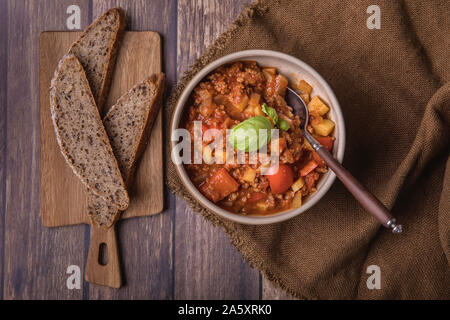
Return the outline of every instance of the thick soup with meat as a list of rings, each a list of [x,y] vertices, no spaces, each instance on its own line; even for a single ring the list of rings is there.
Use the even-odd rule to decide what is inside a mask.
[[[303,198],[315,192],[319,179],[328,169],[323,161],[312,149],[304,137],[300,128],[300,119],[287,104],[284,97],[288,81],[283,75],[278,74],[276,68],[266,67],[262,68],[256,62],[246,61],[233,63],[218,68],[195,88],[182,125],[194,137],[194,122],[201,122],[203,163],[197,164],[184,164],[186,171],[191,180],[204,196],[225,210],[240,214],[256,214],[261,215],[274,213],[301,206]],[[334,122],[327,118],[329,107],[317,96],[311,97],[312,87],[303,80],[293,86],[307,104],[311,115],[308,129],[319,142],[331,151],[334,140],[332,136]],[[255,128],[279,129],[276,143],[277,149],[272,151],[274,137],[256,141],[255,147],[245,143],[236,143],[234,149],[224,148],[227,141],[226,131],[231,129],[230,137],[248,127]],[[256,162],[249,162],[249,152],[259,149],[262,145],[266,146],[267,154],[277,154],[279,161],[278,170],[273,170],[262,152]],[[214,129],[223,134],[223,149],[211,151],[209,145],[218,137],[207,133]],[[235,159],[240,150],[245,154],[244,162],[225,160]],[[211,157],[225,161],[208,162]]]

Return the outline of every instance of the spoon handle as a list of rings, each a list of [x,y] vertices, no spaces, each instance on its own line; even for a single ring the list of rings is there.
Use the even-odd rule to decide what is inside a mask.
[[[395,223],[395,219],[384,205],[370,192],[348,171],[332,156],[325,147],[320,145],[316,148],[316,151],[323,160],[327,163],[328,167],[332,170],[345,186],[367,211],[373,215],[382,225],[388,228],[391,228],[393,233],[402,233],[402,226]]]

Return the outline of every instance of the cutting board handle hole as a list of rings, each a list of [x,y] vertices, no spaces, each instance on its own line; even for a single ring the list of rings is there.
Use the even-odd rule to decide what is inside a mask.
[[[103,266],[106,266],[108,263],[108,249],[107,244],[102,242],[99,246],[98,263]]]

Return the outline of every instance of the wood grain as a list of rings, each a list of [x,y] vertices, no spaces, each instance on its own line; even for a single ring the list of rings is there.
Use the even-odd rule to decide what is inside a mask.
[[[49,90],[51,79],[60,59],[68,50],[70,46],[79,36],[82,32],[43,32],[39,37],[39,60],[40,116],[40,161],[41,175],[40,179],[41,193],[41,216],[43,225],[47,227],[63,226],[84,223],[88,223],[86,196],[85,187],[78,178],[74,175],[72,170],[67,164],[59,149],[56,138],[51,118],[49,102]],[[64,196],[60,193],[62,189]]]
[[[66,30],[66,7],[75,3],[81,7],[81,27],[84,28],[97,16],[110,7],[120,5],[127,10],[128,30],[154,30],[162,35],[163,53],[163,70],[166,74],[168,93],[180,75],[227,26],[249,0],[202,1],[198,0],[155,0],[151,1],[79,0],[10,0],[0,2],[0,41],[7,46],[0,46],[0,110],[5,116],[0,118],[0,174],[4,174],[0,186],[0,273],[3,267],[3,280],[0,284],[1,299],[158,299],[205,297],[282,299],[289,297],[283,291],[273,288],[267,280],[260,281],[259,274],[245,263],[222,231],[213,227],[198,214],[189,209],[183,201],[176,198],[165,189],[165,211],[160,215],[120,221],[117,227],[126,285],[117,290],[82,282],[82,290],[68,290],[66,286],[66,270],[69,265],[78,265],[83,270],[88,253],[89,229],[83,225],[53,229],[43,228],[39,216],[40,188],[38,78],[38,36],[44,30]]]
[[[85,277],[86,281],[100,285],[115,288],[120,288],[122,284],[122,278],[121,273],[115,224],[113,227],[106,229],[96,226],[91,226],[90,248],[88,254],[86,266]]]
[[[119,242],[122,265],[122,273],[124,277],[124,286],[119,290],[93,285],[89,285],[88,295],[90,299],[170,299],[173,295],[173,276],[172,247],[173,209],[170,196],[165,199],[165,210],[162,214],[151,217],[129,219],[119,222],[117,228],[119,236]],[[127,30],[150,30],[158,32],[163,38],[164,52],[176,50],[176,35],[171,28],[169,19],[176,20],[176,12],[175,1],[132,1],[92,0],[93,17],[97,16],[109,8],[117,6],[123,7],[127,13]],[[174,69],[167,63],[167,56],[164,61],[163,70],[166,74],[166,89],[172,87],[175,75],[169,71]]]
[[[175,299],[260,299],[260,279],[259,272],[248,265],[237,251],[230,243],[228,238],[221,230],[214,227],[198,214],[193,212],[182,199],[177,199],[176,208],[175,265]],[[224,1],[180,0],[178,4],[178,34],[183,36],[178,36],[177,64],[179,77],[197,57],[198,58],[205,49],[235,19],[245,4],[251,1]]]
[[[81,226],[50,231],[40,223],[39,210],[40,189],[39,184],[40,167],[39,154],[39,117],[38,54],[38,37],[41,31],[55,29],[65,30],[66,8],[73,2],[68,0],[58,1],[48,0],[38,1],[8,0],[7,5],[8,28],[7,51],[7,95],[8,99],[6,118],[7,123],[6,194],[4,260],[4,299],[83,299],[83,290],[68,290],[66,283],[67,276],[66,272],[68,265],[84,266],[86,254],[82,251],[85,246],[86,228]],[[89,10],[89,1],[77,1],[83,13],[81,23],[83,28],[87,26],[87,18]]]
[[[51,227],[83,223],[89,223],[86,202],[86,188],[73,173],[62,156],[54,134],[49,105],[49,84],[59,60],[68,50],[70,46],[79,36],[81,32],[45,32],[40,35],[39,64],[40,74],[41,162],[41,213],[43,225]],[[138,82],[151,74],[161,72],[161,50],[159,34],[152,32],[126,32],[119,53],[109,95],[106,105],[106,111],[125,93]],[[161,112],[159,114],[152,129],[150,140],[137,169],[133,186],[130,195],[132,199],[129,207],[121,217],[126,218],[155,214],[162,211],[163,203],[162,123]],[[65,194],[62,198],[60,190],[64,190]]]
[[[248,265],[237,250],[230,243],[228,236],[205,220],[199,213],[193,212],[183,200],[177,199],[176,239],[175,254],[175,299],[236,299],[243,300],[260,298],[259,288],[260,284],[259,272]]]
[[[6,130],[7,130],[6,115],[7,111],[6,106],[7,102],[6,89],[7,57],[7,49],[6,45],[2,45],[0,48],[0,114],[2,115],[0,118],[0,300],[3,300],[3,281],[4,243],[4,222],[6,206],[5,192],[6,190],[6,145],[7,141]],[[4,1],[0,1],[0,43],[7,44],[7,3]]]
[[[137,83],[152,74],[161,72],[161,40],[159,34],[155,32],[126,32],[119,53],[109,95],[106,105],[107,110],[116,102],[119,97]],[[145,216],[160,213],[163,209],[164,200],[163,189],[164,187],[163,174],[162,112],[159,112],[154,123],[147,147],[139,162],[132,188],[130,192],[132,199],[128,208],[120,217],[123,219],[140,216]]]

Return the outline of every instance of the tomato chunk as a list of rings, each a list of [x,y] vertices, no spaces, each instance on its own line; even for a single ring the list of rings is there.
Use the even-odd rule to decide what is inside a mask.
[[[318,153],[314,151],[312,151],[313,159],[317,162],[319,166],[324,166],[326,164],[324,160],[320,157]]]
[[[290,166],[285,164],[279,164],[278,169],[275,173],[276,167],[269,168],[266,175],[269,181],[270,187],[273,193],[277,194],[282,193],[286,191],[290,188],[293,183],[294,177],[293,172]]]
[[[248,202],[251,203],[255,203],[260,201],[263,200],[267,199],[267,194],[262,192],[254,192],[252,193],[251,193],[248,199]]]
[[[316,137],[316,140],[329,151],[331,152],[331,151],[333,147],[334,141],[332,137]]]
[[[300,176],[305,176],[312,172],[318,165],[318,163],[314,160],[310,160],[300,171]]]
[[[223,199],[233,192],[239,189],[239,184],[228,172],[225,168],[222,168],[217,171],[199,187],[199,190],[210,200],[215,203]]]
[[[334,141],[332,137],[316,137],[316,140],[330,152],[331,152],[333,147]],[[325,165],[325,161],[316,153],[318,152],[313,151],[312,156],[313,154],[313,159],[319,164],[317,165],[323,166]]]

